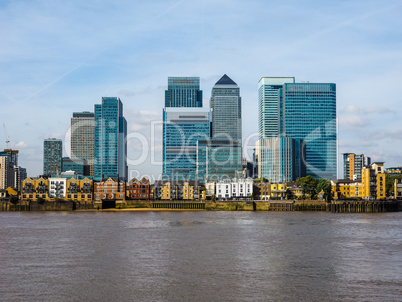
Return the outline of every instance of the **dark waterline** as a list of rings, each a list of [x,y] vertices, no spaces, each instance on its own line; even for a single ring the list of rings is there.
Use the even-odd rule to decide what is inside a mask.
[[[344,214],[285,212],[149,212],[93,213],[56,212],[34,213],[0,212],[0,301],[402,301],[402,226],[400,213],[372,214]]]

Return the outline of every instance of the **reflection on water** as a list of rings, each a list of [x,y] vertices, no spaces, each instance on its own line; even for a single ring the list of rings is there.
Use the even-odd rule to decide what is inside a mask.
[[[400,213],[377,214],[343,214],[286,212],[282,213],[258,212],[146,212],[114,213],[11,213],[0,213],[0,296],[3,301],[236,301],[398,301],[402,295],[402,226]]]

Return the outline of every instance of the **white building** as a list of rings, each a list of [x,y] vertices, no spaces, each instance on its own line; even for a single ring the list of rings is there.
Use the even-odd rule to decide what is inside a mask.
[[[66,197],[66,193],[67,179],[65,178],[50,178],[48,179],[49,183],[49,197],[52,198],[62,198]]]
[[[235,179],[227,179],[220,181],[216,183],[216,195],[218,199],[228,199],[249,198],[253,193],[253,178],[247,178],[245,179],[241,178]]]

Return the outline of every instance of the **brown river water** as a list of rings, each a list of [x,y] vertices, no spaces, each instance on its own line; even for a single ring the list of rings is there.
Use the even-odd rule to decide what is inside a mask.
[[[0,301],[402,301],[402,213],[364,214],[335,214],[318,212],[185,212],[0,212]]]

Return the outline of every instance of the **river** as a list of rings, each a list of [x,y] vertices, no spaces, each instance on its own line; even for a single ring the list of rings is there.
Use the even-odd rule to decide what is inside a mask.
[[[7,301],[365,301],[402,301],[402,213],[364,214],[335,214],[319,212],[149,212],[0,212],[0,301]]]

